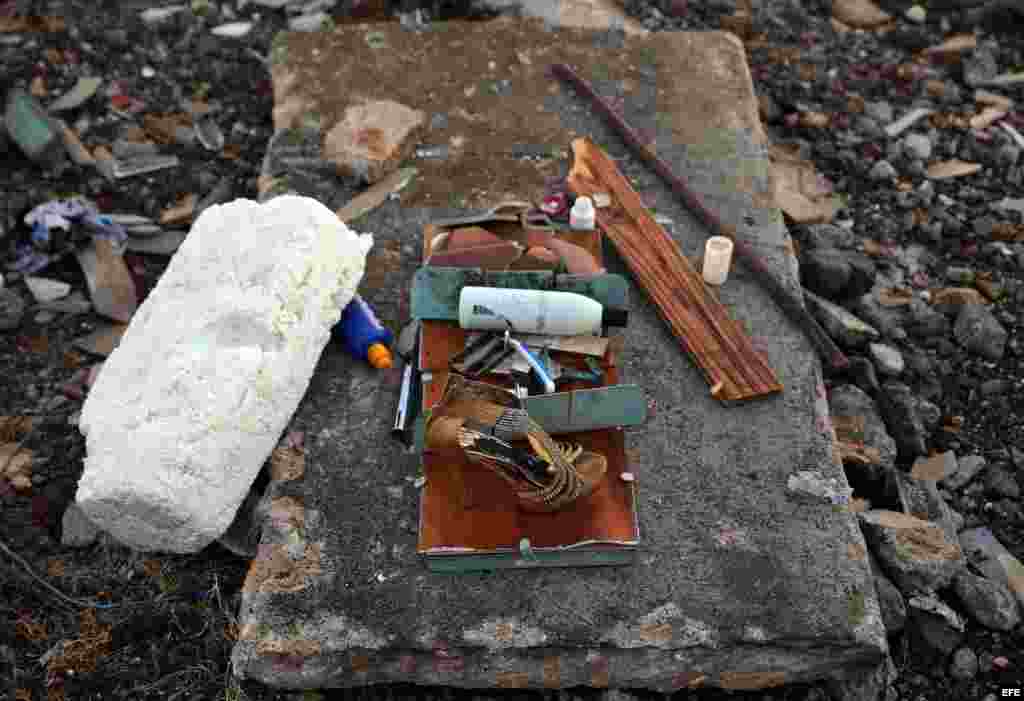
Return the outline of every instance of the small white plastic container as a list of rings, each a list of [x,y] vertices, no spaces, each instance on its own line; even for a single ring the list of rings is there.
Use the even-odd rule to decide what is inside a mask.
[[[586,196],[581,196],[576,199],[570,212],[570,228],[574,230],[593,230],[595,227],[595,209],[591,198]]]
[[[702,275],[705,282],[710,285],[720,286],[726,281],[730,267],[733,248],[733,243],[728,237],[714,236],[708,239],[706,243],[702,269]]]

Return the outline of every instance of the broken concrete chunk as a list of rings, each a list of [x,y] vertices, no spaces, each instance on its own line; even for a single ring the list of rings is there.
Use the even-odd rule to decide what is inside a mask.
[[[427,113],[390,100],[373,100],[349,106],[345,111],[343,119],[331,128],[324,138],[323,156],[334,163],[341,175],[357,177],[370,184],[376,183],[397,167],[400,161],[411,153],[421,133],[425,132],[427,121]]]
[[[939,525],[902,513],[884,510],[870,510],[858,514],[865,538],[887,574],[902,592],[908,595],[931,592],[945,587],[964,567],[963,555],[959,543],[950,540]]]
[[[981,527],[967,530],[959,533],[959,541],[968,562],[987,578],[1006,585],[1014,595],[1019,605],[1024,608],[1024,565],[1006,549],[988,528]]]
[[[811,313],[824,328],[833,339],[846,348],[860,348],[871,342],[881,338],[880,332],[842,307],[805,289],[804,298]]]
[[[927,455],[926,432],[917,408],[916,398],[906,384],[895,382],[886,382],[883,386],[878,398],[878,407],[890,433],[896,442],[898,452],[907,458]]]
[[[880,479],[882,468],[892,468],[895,462],[897,451],[895,442],[889,434],[872,398],[861,389],[853,385],[846,384],[834,387],[829,397],[829,405],[838,440],[863,446],[876,452],[878,460],[868,463],[858,462],[858,470],[863,472],[871,480]],[[859,430],[849,431],[851,427]]]
[[[72,502],[67,507],[62,518],[61,543],[67,547],[86,547],[95,542],[100,532],[99,528],[88,519],[76,504]]]
[[[937,524],[944,530],[947,538],[950,542],[957,542],[958,534],[957,522],[951,509],[939,493],[935,481],[919,479],[913,477],[900,470],[893,470],[899,499],[904,512],[919,519]]]
[[[953,490],[960,489],[973,479],[986,465],[987,461],[981,455],[969,455],[962,457],[956,461],[956,471],[952,474],[945,477],[943,481],[943,486]]]
[[[1007,338],[1007,331],[984,305],[963,305],[959,313],[953,331],[958,342],[970,351],[993,361],[998,361],[1002,359]]]
[[[84,404],[79,428],[86,437],[87,456],[75,501],[90,520],[128,546],[145,551],[197,552],[228,529],[251,484],[303,396],[321,352],[362,277],[372,237],[351,232],[328,208],[312,198],[283,195],[261,205],[246,198],[208,208],[200,217],[104,365]]]
[[[953,587],[968,613],[972,618],[982,625],[993,630],[1010,631],[1022,622],[1020,608],[1013,594],[1004,584],[963,571],[953,581]]]
[[[67,283],[52,279],[33,276],[26,276],[25,282],[36,301],[42,304],[47,304],[65,297],[71,292],[71,286]]]
[[[964,622],[958,614],[934,595],[914,596],[908,600],[908,629],[916,636],[916,641],[924,646],[920,651],[927,655],[934,654],[940,660],[949,655],[963,640],[965,628]]]

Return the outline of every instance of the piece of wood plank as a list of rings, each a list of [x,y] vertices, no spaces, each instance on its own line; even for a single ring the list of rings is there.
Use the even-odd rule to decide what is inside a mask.
[[[574,161],[568,179],[569,185],[578,196],[602,192],[611,194],[611,205],[596,211],[597,226],[614,244],[684,348],[703,371],[716,399],[723,401],[747,400],[780,392],[784,388],[763,356],[755,350],[749,338],[728,315],[725,309],[682,253],[679,246],[651,216],[639,197],[608,156],[590,140],[585,138],[573,140]]]

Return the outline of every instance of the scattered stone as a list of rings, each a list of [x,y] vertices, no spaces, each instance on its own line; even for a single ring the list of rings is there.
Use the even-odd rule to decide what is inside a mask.
[[[963,647],[956,650],[950,663],[949,672],[951,677],[958,680],[969,680],[974,678],[978,672],[978,658],[974,651],[968,647]]]
[[[877,455],[877,462],[871,463],[857,462],[855,469],[864,472],[869,480],[876,481],[881,477],[884,469],[890,468],[894,465],[897,453],[895,441],[888,433],[874,401],[861,389],[853,385],[846,384],[834,387],[829,396],[830,413],[833,423],[837,428],[837,439],[862,443],[865,448],[872,449]],[[856,425],[860,430],[860,435],[844,436],[846,424]]]
[[[985,42],[963,59],[962,66],[964,83],[972,87],[987,84],[998,75],[998,69],[995,55],[998,50],[998,45],[991,42]]]
[[[927,456],[926,433],[910,388],[904,384],[891,381],[884,384],[878,397],[878,407],[891,436],[895,439],[899,453],[907,457]]]
[[[886,124],[890,123],[894,117],[894,112],[890,103],[886,101],[880,101],[876,102],[869,102],[865,104],[865,111],[866,115],[881,123]]]
[[[875,583],[883,623],[889,635],[896,634],[903,630],[907,618],[906,606],[902,595],[898,589],[886,575],[873,553],[869,552],[869,563]]]
[[[62,517],[61,544],[67,547],[75,547],[79,548],[89,546],[97,540],[100,530],[82,511],[75,502],[71,502],[67,507]]]
[[[941,423],[942,411],[937,405],[921,396],[915,394],[915,402],[916,408],[926,432],[930,433],[937,429]]]
[[[888,137],[893,138],[898,136],[915,124],[920,120],[934,112],[933,110],[925,108],[916,108],[911,110],[897,121],[891,123],[885,127],[885,132]]]
[[[925,22],[927,14],[925,8],[919,5],[914,5],[906,10],[905,17],[911,21],[920,24]]]
[[[897,170],[886,160],[878,160],[872,167],[869,172],[869,177],[874,180],[884,180],[891,179],[897,176]]]
[[[932,456],[919,458],[914,463],[911,470],[911,477],[916,480],[929,480],[935,482],[943,482],[947,484],[949,479],[957,473],[959,467],[955,453],[951,451],[946,451]]]
[[[905,366],[902,354],[896,349],[890,346],[878,343],[870,343],[868,346],[869,353],[879,373],[883,375],[892,377],[901,375]]]
[[[908,595],[931,592],[945,587],[964,566],[963,557],[960,546],[954,541],[949,541],[944,531],[939,525],[897,512],[884,510],[871,510],[857,513],[865,537],[887,574],[900,591]]]
[[[856,246],[857,238],[852,230],[831,224],[811,224],[807,230],[808,234],[807,241],[808,248],[821,249],[851,249]]]
[[[898,496],[903,512],[920,519],[936,524],[942,528],[950,542],[957,542],[958,528],[951,509],[939,493],[936,482],[930,479],[917,479],[900,470],[893,470],[893,476]]]
[[[240,38],[247,35],[253,29],[253,22],[242,21],[240,22],[233,22],[220,25],[212,29],[211,33],[216,36],[231,38]]]
[[[330,16],[324,12],[314,12],[316,13],[302,15],[289,19],[288,26],[291,31],[302,32],[314,32],[323,28],[325,24],[330,20]]]
[[[992,465],[986,470],[985,481],[985,486],[987,493],[1001,497],[1012,499],[1016,499],[1020,497],[1020,488],[1014,475],[1003,465]]]
[[[827,298],[836,298],[841,297],[851,276],[851,268],[846,254],[835,249],[816,249],[806,253],[801,266],[801,276],[806,287],[815,293]]]
[[[983,397],[989,397],[998,396],[1004,394],[1010,390],[1011,384],[1009,381],[1001,379],[992,379],[984,382],[978,388],[979,394]]]
[[[262,205],[242,199],[205,211],[123,336],[118,350],[106,361],[84,403],[79,429],[86,439],[86,458],[75,501],[91,521],[126,545],[142,551],[197,552],[224,533],[306,389],[325,344],[361,277],[372,237],[353,233],[324,205],[312,198],[281,194]],[[256,311],[251,308],[254,287],[268,304]],[[170,351],[161,355],[147,351],[153,342]],[[117,440],[126,431],[132,432],[133,441]],[[143,453],[157,456],[149,462],[136,458]],[[124,464],[139,466],[126,473]]]
[[[874,364],[867,358],[863,356],[848,356],[849,362],[847,373],[850,378],[856,386],[865,392],[872,395],[879,391],[880,386],[876,373]]]
[[[850,348],[862,348],[870,341],[879,339],[880,335],[878,331],[842,307],[805,290],[804,295],[805,301],[812,314],[832,337],[843,346]]]
[[[970,482],[981,470],[985,468],[987,462],[985,458],[979,455],[968,455],[958,458],[956,465],[956,471],[942,480],[945,487],[956,490],[960,489]]]
[[[1011,591],[1003,584],[971,573],[965,570],[959,573],[953,580],[953,588],[971,618],[987,628],[1002,631],[1010,631],[1020,624],[1021,620],[1020,606]]]
[[[927,595],[910,597],[908,601],[908,618],[907,627],[914,635],[914,640],[924,646],[920,652],[938,659],[945,659],[964,639],[965,625],[963,619],[952,609],[932,594]]]
[[[1007,332],[984,305],[963,305],[960,311],[953,329],[954,336],[959,343],[969,351],[996,362],[1002,359],[1007,338]]]
[[[47,109],[50,113],[55,113],[72,109],[79,107],[94,95],[103,82],[102,78],[96,77],[79,77],[74,87],[49,105]]]
[[[901,341],[907,338],[907,333],[903,326],[904,313],[900,308],[886,307],[881,304],[880,299],[882,292],[880,287],[876,287],[876,291],[862,296],[853,303],[851,311],[880,332],[882,336],[894,340]]]
[[[922,134],[911,133],[907,135],[903,141],[904,150],[908,157],[925,161],[929,160],[932,150],[932,144],[928,137]]]
[[[948,335],[950,327],[949,320],[941,313],[919,298],[915,298],[909,306],[905,326],[906,331],[911,335],[918,338],[925,339],[936,337],[944,337]]]
[[[26,276],[25,282],[36,301],[42,304],[47,304],[66,297],[71,292],[71,286],[67,283],[53,279],[31,276]]]
[[[1015,597],[1019,606],[1024,608],[1024,565],[1012,555],[987,527],[980,527],[960,532],[959,542],[967,561],[985,577],[1008,587]]]
[[[24,301],[18,293],[8,288],[0,288],[0,331],[5,331],[17,328],[21,323],[26,311],[26,306]]]
[[[187,5],[181,4],[177,4],[161,7],[148,8],[140,13],[140,19],[148,26],[152,26],[163,22],[177,14],[188,9]]]
[[[974,50],[977,46],[977,37],[973,34],[958,34],[948,38],[938,45],[927,48],[924,52],[927,55],[941,55],[960,54],[964,52]]]

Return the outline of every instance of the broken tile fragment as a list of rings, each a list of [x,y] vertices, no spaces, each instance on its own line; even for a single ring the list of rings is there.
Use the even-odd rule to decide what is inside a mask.
[[[935,163],[929,166],[926,171],[926,176],[930,179],[943,179],[964,176],[974,174],[982,169],[982,165],[977,163],[969,163],[956,159],[952,160]]]
[[[861,29],[869,29],[881,26],[891,20],[892,16],[883,10],[871,0],[836,0],[832,6],[832,14],[834,19],[846,26]]]
[[[75,347],[100,356],[106,357],[118,346],[123,335],[127,328],[127,324],[105,324],[86,336],[78,338],[74,342]]]
[[[374,100],[350,106],[346,109],[342,120],[332,127],[325,137],[323,148],[324,157],[335,164],[341,175],[359,178],[370,184],[377,182],[396,168],[400,161],[410,155],[427,123],[427,113],[390,100]]]
[[[92,245],[76,251],[76,256],[86,278],[93,304],[97,313],[124,323],[129,322],[137,307],[137,296],[134,282],[121,255],[115,252],[112,244],[109,240],[96,237]]]
[[[37,302],[44,304],[52,302],[67,296],[71,290],[71,286],[67,283],[60,281],[41,277],[29,276],[25,278],[25,282]]]

